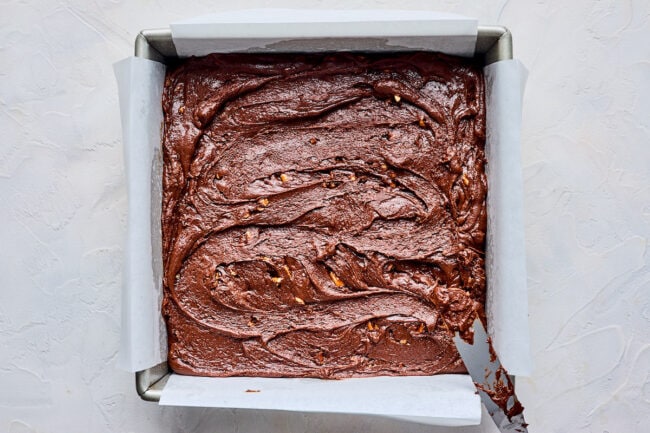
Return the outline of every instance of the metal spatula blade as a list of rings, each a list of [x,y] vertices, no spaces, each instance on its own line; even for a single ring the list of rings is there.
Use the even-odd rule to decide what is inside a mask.
[[[469,344],[456,333],[454,341],[458,350],[469,373],[477,387],[478,393],[488,412],[502,433],[528,433],[527,426],[524,419],[523,410],[514,392],[514,383],[501,364],[493,350],[487,334],[480,320],[476,319],[473,325],[474,333],[474,339],[473,344]]]

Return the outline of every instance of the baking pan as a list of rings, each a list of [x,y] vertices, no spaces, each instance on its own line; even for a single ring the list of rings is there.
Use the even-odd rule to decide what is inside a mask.
[[[484,66],[503,60],[513,59],[512,36],[508,29],[502,26],[478,26],[478,30],[475,51],[475,58],[482,62]],[[172,39],[171,29],[153,29],[141,31],[135,39],[135,56],[164,63],[170,62],[179,58]],[[160,400],[162,391],[169,377],[172,373],[165,361],[153,367],[135,373],[136,390],[141,398],[146,401],[156,402]]]

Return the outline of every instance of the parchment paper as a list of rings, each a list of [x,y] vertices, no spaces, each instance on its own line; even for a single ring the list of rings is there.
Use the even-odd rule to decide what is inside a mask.
[[[523,208],[523,179],[521,163],[521,124],[522,100],[527,73],[522,63],[515,59],[495,63],[484,67],[486,86],[486,148],[488,187],[488,225],[486,255],[486,270],[488,287],[486,309],[488,320],[488,332],[492,339],[494,347],[503,366],[513,375],[529,375],[531,370],[526,274]]]
[[[336,413],[358,413],[405,418],[422,423],[449,426],[471,425],[480,423],[480,399],[475,393],[474,385],[467,375],[441,375],[425,377],[384,377],[337,380],[253,378],[206,378],[172,375],[166,385],[160,401],[160,405],[208,406],[230,408],[247,408]]]
[[[463,56],[473,56],[475,46],[478,20],[453,14],[427,11],[383,10],[333,10],[253,9],[225,12],[194,18],[170,24],[177,52],[181,57],[205,55],[214,52],[247,51],[251,52],[274,51],[348,51],[352,50],[373,51],[418,49],[443,52]]]
[[[160,211],[161,205],[160,147],[162,114],[161,99],[166,65],[135,57],[120,61],[114,65],[118,86],[122,125],[124,153],[128,200],[127,236],[124,253],[121,340],[118,361],[119,367],[132,372],[143,370],[166,360],[166,333],[160,309],[162,294]]]
[[[165,329],[160,312],[161,287],[160,248],[160,187],[161,181],[160,158],[161,93],[165,66],[149,60],[130,58],[115,65],[119,86],[129,198],[128,237],[125,250],[125,280],[123,294],[123,318],[120,366],[130,371],[142,370],[162,362],[166,357]],[[247,378],[204,378],[181,376],[172,374],[162,393],[161,404],[175,405],[277,409],[304,411],[380,414],[440,425],[467,425],[480,423],[480,401],[468,375],[440,375],[429,377],[372,378],[337,381]],[[519,61],[508,61],[486,67],[487,99],[489,209],[487,254],[488,278],[488,317],[491,335],[503,364],[512,373],[520,374],[529,372],[527,300],[523,237],[522,188],[519,140],[521,104],[525,72]],[[254,26],[233,23],[237,16],[231,15],[230,33],[216,35],[227,39],[224,50],[220,40],[210,40],[216,26],[205,25],[205,19],[198,19],[197,28],[188,33],[189,22],[172,25],[177,50],[184,55],[191,53],[186,44],[193,40],[197,43],[195,53],[209,51],[227,51],[229,36],[249,35]],[[284,50],[283,36],[258,30],[260,38],[265,35],[276,45],[265,45],[267,50]],[[406,19],[387,24],[393,33],[405,33],[414,22]],[[410,407],[396,406],[394,402],[403,400],[424,402]],[[389,17],[374,13],[372,22],[389,22]],[[461,36],[447,36],[448,40],[461,39],[466,51],[468,39]],[[314,400],[317,393],[324,393],[332,398]],[[443,42],[441,46],[459,46],[456,42]],[[246,389],[261,389],[260,393],[245,393]],[[370,397],[346,399],[346,394]],[[467,19],[459,21],[459,28],[466,28]],[[385,392],[388,400],[372,397]],[[267,28],[276,31],[284,27],[274,25]],[[476,23],[472,35],[465,35],[475,41]],[[181,27],[181,38],[176,32]]]

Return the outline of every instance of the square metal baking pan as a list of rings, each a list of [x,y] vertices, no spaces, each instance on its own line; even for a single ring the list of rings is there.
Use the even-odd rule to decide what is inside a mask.
[[[513,59],[512,36],[508,29],[502,26],[478,26],[478,31],[475,52],[475,57],[485,65],[504,60]],[[170,29],[142,30],[135,39],[135,56],[164,63],[170,62],[179,58],[175,48]],[[136,389],[141,398],[146,401],[159,401],[165,384],[172,373],[166,362],[164,362],[150,368],[135,373]]]

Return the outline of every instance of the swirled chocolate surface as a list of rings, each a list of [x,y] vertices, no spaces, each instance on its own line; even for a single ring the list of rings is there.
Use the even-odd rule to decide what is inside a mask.
[[[165,272],[163,313],[167,321],[170,366],[177,373],[214,376],[265,376],[334,378],[383,375],[423,375],[466,371],[448,331],[467,332],[485,297],[484,252],[486,180],[484,170],[484,87],[481,69],[470,61],[429,52],[385,55],[330,54],[308,55],[216,55],[189,59],[168,70],[163,97],[164,120],[163,247]]]

